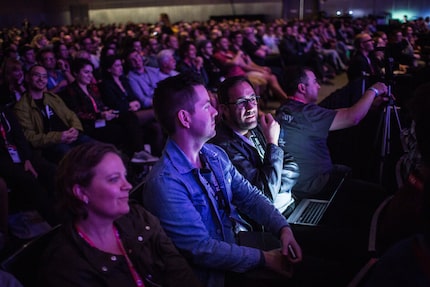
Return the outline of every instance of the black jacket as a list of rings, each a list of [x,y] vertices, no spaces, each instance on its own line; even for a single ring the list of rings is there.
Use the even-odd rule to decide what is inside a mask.
[[[65,224],[52,240],[40,263],[41,269],[39,275],[39,286],[61,286],[65,287],[72,286],[88,287],[107,286],[117,287],[136,286],[126,263],[124,256],[110,254],[92,247],[82,238],[78,234],[72,224]],[[202,286],[197,280],[192,270],[162,229],[158,219],[136,204],[131,204],[129,213],[116,220],[115,224],[118,230],[125,249],[136,270],[144,281],[145,286],[177,286],[183,283],[187,286]]]
[[[242,139],[230,128],[221,121],[217,126],[217,134],[211,141],[224,149],[229,156],[234,165],[245,178],[258,188],[274,203],[278,194],[284,192],[290,193],[299,176],[299,168],[293,157],[288,153],[284,153],[281,147],[271,144],[267,144],[259,127],[252,130],[265,150],[264,160],[261,159],[257,150]]]

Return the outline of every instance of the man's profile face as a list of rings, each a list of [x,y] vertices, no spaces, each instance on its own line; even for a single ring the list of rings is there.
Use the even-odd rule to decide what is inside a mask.
[[[306,87],[306,92],[305,97],[309,103],[314,103],[317,101],[318,97],[318,92],[320,88],[320,86],[317,79],[315,75],[312,71],[306,71],[307,78],[307,82],[305,83],[304,83]]]
[[[35,53],[33,49],[26,51],[23,58],[23,60],[24,60],[29,63],[35,63],[36,61]]]
[[[372,37],[368,34],[366,34],[362,37],[361,42],[362,48],[366,51],[372,51],[374,48],[374,43]]]
[[[133,70],[137,70],[143,67],[143,61],[141,56],[136,52],[133,52],[128,56],[128,60]]]
[[[214,137],[216,133],[215,128],[215,118],[218,113],[216,109],[212,106],[209,95],[205,87],[200,85],[194,87],[196,93],[194,107],[194,112],[190,113],[191,121],[190,128],[190,132],[195,139],[201,140],[205,142]]]
[[[241,82],[229,90],[229,103],[223,106],[224,117],[227,122],[232,129],[242,134],[246,134],[249,130],[254,128],[257,126],[258,112],[258,98],[257,98],[254,90],[250,84],[246,82]]]

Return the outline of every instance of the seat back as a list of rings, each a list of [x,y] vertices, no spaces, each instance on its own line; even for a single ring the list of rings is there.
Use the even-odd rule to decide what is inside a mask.
[[[143,200],[142,195],[145,183],[145,180],[143,179],[132,188],[129,193],[129,198],[134,201],[141,205],[143,204]]]
[[[48,246],[50,242],[54,235],[58,232],[60,226],[59,224],[46,233],[26,243],[18,250],[3,261],[1,263],[1,268],[6,271],[12,274],[26,287],[31,286],[37,286],[37,272],[41,257]]]
[[[381,202],[375,211],[372,217],[370,225],[369,237],[368,246],[368,250],[370,254],[370,258],[365,264],[355,275],[352,279],[347,286],[350,287],[356,287],[363,286],[366,281],[374,265],[379,259],[381,252],[378,250],[377,241],[378,228],[380,216],[393,197],[394,196],[388,196],[385,200]]]

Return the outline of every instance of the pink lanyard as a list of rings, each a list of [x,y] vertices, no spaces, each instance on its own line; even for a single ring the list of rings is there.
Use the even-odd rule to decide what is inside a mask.
[[[92,95],[89,94],[87,95],[91,102],[93,106],[95,112],[98,113],[99,111],[99,110],[95,101],[95,100]]]
[[[136,284],[136,286],[140,287],[144,287],[145,286],[140,276],[135,269],[133,264],[129,258],[121,241],[119,235],[119,233],[115,226],[113,226],[113,231],[115,235],[116,241],[120,249],[122,254],[125,258],[129,269]],[[76,230],[77,230],[79,235],[91,246],[95,248],[96,248],[94,244],[90,238],[77,226],[79,225],[75,225]]]
[[[6,132],[4,128],[2,123],[0,121],[0,130],[1,134],[4,139],[6,145],[8,145],[7,139]]]

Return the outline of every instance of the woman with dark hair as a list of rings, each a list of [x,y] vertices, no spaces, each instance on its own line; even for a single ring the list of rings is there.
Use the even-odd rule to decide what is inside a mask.
[[[212,41],[207,40],[200,41],[198,46],[199,50],[199,54],[203,60],[203,67],[207,75],[208,81],[207,86],[208,90],[212,91],[216,91],[219,85],[224,79],[224,74],[221,69],[216,62],[213,56],[214,47]]]
[[[147,137],[149,143],[150,143],[152,151],[159,151],[158,154],[161,154],[161,150],[164,142],[161,129],[155,119],[153,108],[142,109],[141,104],[131,88],[127,77],[123,73],[123,64],[121,58],[115,55],[109,55],[111,56],[106,56],[101,60],[102,76],[102,80],[99,86],[103,101],[108,106],[120,112],[120,114],[129,113],[133,113],[135,117],[137,117],[139,125],[143,128],[143,134],[151,134],[151,137]]]
[[[158,160],[144,151],[143,132],[138,124],[138,120],[135,114],[129,111],[120,111],[106,105],[103,101],[97,85],[92,83],[93,75],[93,65],[88,59],[76,59],[73,63],[72,70],[77,80],[69,85],[63,95],[63,98],[69,108],[75,112],[81,121],[84,128],[85,133],[100,141],[114,144],[119,147],[124,149],[128,156],[132,156],[131,161],[136,163]]]
[[[208,77],[204,67],[203,57],[197,56],[197,51],[196,47],[194,43],[190,41],[186,41],[182,43],[179,49],[179,54],[181,58],[181,62],[180,60],[177,67],[178,72],[183,73],[194,73],[199,76],[202,83],[206,86],[208,85]]]
[[[13,106],[22,96],[26,91],[26,87],[24,79],[24,74],[23,67],[20,61],[16,59],[9,58],[4,61],[3,66],[3,71],[4,80],[0,87],[0,104],[2,105]]]
[[[74,78],[71,72],[71,69],[70,64],[72,60],[72,58],[70,55],[69,49],[65,43],[58,41],[53,43],[53,51],[57,60],[57,68],[63,73],[69,83],[74,82]]]
[[[104,57],[101,63],[103,80],[100,85],[100,89],[103,100],[107,105],[121,112],[133,111],[138,118],[141,125],[154,119],[154,113],[152,109],[142,110],[141,105],[130,86],[127,78],[123,73],[123,66],[121,58],[119,56],[112,55]]]
[[[39,286],[92,286],[177,286],[179,282],[186,282],[186,286],[201,286],[185,260],[176,249],[161,227],[158,219],[138,205],[129,203],[129,193],[132,188],[126,177],[126,169],[118,151],[113,145],[93,142],[72,149],[61,161],[56,179],[61,209],[65,214],[65,221],[45,252],[40,265]]]

